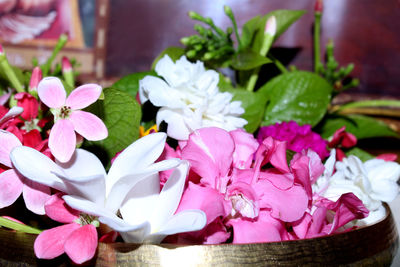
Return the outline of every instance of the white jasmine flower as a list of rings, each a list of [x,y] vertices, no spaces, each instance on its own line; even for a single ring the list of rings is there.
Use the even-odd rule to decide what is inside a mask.
[[[245,112],[241,105],[241,101],[232,101],[232,94],[227,92],[221,93],[218,88],[219,74],[213,70],[206,70],[202,62],[191,63],[183,55],[175,64],[167,54],[157,64],[155,70],[163,79],[151,76],[147,76],[140,81],[139,94],[142,104],[148,100],[155,106],[161,107],[157,114],[156,121],[158,126],[164,120],[168,125],[167,134],[172,137],[179,140],[187,140],[190,133],[199,128],[215,126],[224,129],[228,131],[240,128],[247,124],[246,120],[239,116]]]
[[[396,183],[400,176],[400,165],[395,162],[389,162],[379,159],[373,159],[362,163],[360,159],[354,156],[349,156],[348,158],[344,158],[342,162],[336,162],[336,172],[329,180],[329,185],[320,194],[329,199],[335,201],[343,194],[351,192],[355,194],[363,203],[370,212],[368,217],[360,221],[360,225],[373,223],[381,219],[385,216],[385,210],[381,202],[389,202],[395,199],[399,192],[399,185]]]

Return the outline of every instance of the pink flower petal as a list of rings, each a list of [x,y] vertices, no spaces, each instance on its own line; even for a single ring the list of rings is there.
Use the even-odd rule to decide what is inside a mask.
[[[260,208],[271,208],[271,216],[286,222],[292,222],[298,220],[302,217],[308,206],[308,199],[307,195],[305,191],[301,186],[295,185],[289,189],[285,190],[282,190],[276,187],[270,182],[268,180],[264,180],[258,182],[254,187],[255,191],[260,197]]]
[[[257,220],[252,221],[248,220],[238,219],[229,220],[228,224],[233,227],[233,243],[237,244],[242,243],[250,243],[269,242],[282,241],[281,231],[283,231],[283,227],[280,222],[274,219],[268,215],[268,212],[263,212]]]
[[[96,229],[93,225],[89,224],[81,227],[73,232],[67,239],[64,246],[66,254],[71,258],[74,263],[80,264],[89,260],[95,255],[96,250],[98,243],[98,238]]]
[[[55,158],[61,162],[67,162],[71,157],[75,150],[76,144],[76,135],[74,131],[74,126],[71,121],[63,119],[59,119],[54,125],[51,130],[49,138],[49,147],[51,151]]]
[[[50,197],[49,199],[45,204],[45,211],[47,216],[56,221],[63,223],[71,223],[75,220],[79,218],[79,216],[80,212],[76,210],[69,207],[62,198],[63,193],[58,193]]]
[[[25,179],[24,181],[23,192],[23,196],[25,203],[26,207],[33,212],[40,215],[44,215],[45,211],[44,207],[45,203],[50,197],[50,188],[41,184]]]
[[[100,97],[102,89],[100,85],[94,84],[86,84],[81,86],[80,86],[71,92],[66,101],[66,106],[68,106],[74,110],[85,108],[93,103]]]
[[[70,115],[69,119],[73,124],[75,131],[81,135],[88,140],[95,141],[105,139],[108,135],[108,131],[102,120],[96,116],[88,112],[80,111],[73,111]]]
[[[259,145],[257,141],[253,136],[253,135],[248,133],[242,129],[237,129],[229,132],[233,139],[235,144],[235,148],[233,156],[233,162],[235,167],[240,168],[250,168],[253,159],[253,155],[256,151]]]
[[[65,104],[66,96],[66,92],[64,88],[64,87],[59,79],[55,77],[47,77],[43,79],[39,82],[38,89],[38,94],[41,101],[47,106],[51,108],[59,108]]]
[[[13,134],[9,132],[2,130],[0,130],[0,163],[6,166],[11,168],[12,166],[9,154],[14,147],[20,146],[22,145],[18,138]]]
[[[302,185],[306,191],[308,196],[311,201],[312,197],[312,192],[310,174],[309,165],[310,161],[309,157],[300,154],[300,153],[296,153],[298,154],[295,154],[290,164],[295,178],[295,182],[296,182]]]
[[[207,220],[207,224],[211,223],[216,218],[220,216],[225,217],[230,213],[231,207],[228,201],[225,200],[223,195],[217,191],[211,188],[207,187],[203,187],[189,182],[187,189],[185,190],[178,208],[176,212],[177,213],[184,210],[191,209],[200,209],[206,213]]]
[[[76,230],[81,226],[76,223],[71,223],[57,227],[47,230],[43,231],[36,239],[34,244],[34,248],[35,254],[38,258],[43,259],[52,259],[59,256],[64,253],[64,244],[69,236]]]
[[[21,193],[22,192],[23,184],[18,175],[13,169],[12,169],[5,171],[0,174],[0,208],[3,208],[9,206],[14,203]]]
[[[214,127],[210,128],[204,128],[197,130],[190,135],[187,145],[182,149],[182,158],[188,160],[190,163],[192,170],[202,177],[202,183],[208,184],[215,189],[216,185],[216,178],[223,177],[227,175],[231,165],[234,148],[234,143],[232,138],[228,132],[219,128]]]

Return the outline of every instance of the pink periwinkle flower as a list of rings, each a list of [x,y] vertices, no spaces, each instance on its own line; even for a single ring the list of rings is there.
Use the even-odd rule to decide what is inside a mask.
[[[12,149],[22,145],[19,139],[14,134],[0,129],[0,164],[5,167],[0,168],[1,173],[0,176],[0,208],[8,207],[14,203],[22,193],[27,208],[37,214],[43,215],[45,213],[44,209],[44,205],[50,196],[50,188],[27,179],[20,174],[14,169],[9,156]]]
[[[67,162],[71,157],[75,150],[76,142],[76,132],[88,140],[95,141],[104,139],[109,135],[106,127],[102,121],[96,116],[88,112],[80,110],[95,102],[99,98],[102,89],[99,85],[93,84],[86,84],[79,87],[72,91],[68,97],[61,81],[55,77],[46,77],[38,84],[38,94],[42,102],[50,108],[54,116],[55,123],[51,130],[49,138],[49,147],[55,158],[61,162]]]
[[[261,127],[259,131],[257,136],[257,140],[261,143],[266,137],[270,136],[278,140],[283,141],[287,141],[287,148],[296,152],[300,152],[304,149],[308,149],[309,148],[318,153],[321,159],[325,159],[329,154],[327,147],[328,142],[323,139],[320,135],[316,133],[311,130],[311,125],[306,125],[300,126],[294,121],[287,122],[277,123],[273,125]]]
[[[63,199],[61,193],[57,193],[50,198],[46,203],[45,208],[47,216],[56,221],[61,223],[65,223],[64,225],[43,231],[36,239],[34,245],[35,254],[38,258],[45,259],[52,259],[66,253],[74,263],[80,264],[91,259],[95,254],[98,243],[98,236],[96,228],[100,223],[94,218],[86,214],[82,214],[78,211],[68,207]]]

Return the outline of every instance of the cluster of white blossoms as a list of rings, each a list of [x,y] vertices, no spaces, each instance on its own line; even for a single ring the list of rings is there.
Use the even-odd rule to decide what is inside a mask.
[[[156,117],[156,122],[158,126],[163,120],[168,124],[167,131],[168,136],[180,140],[187,140],[190,133],[197,129],[214,126],[224,129],[228,131],[240,128],[247,124],[246,120],[239,116],[245,112],[241,105],[241,101],[232,101],[232,94],[225,92],[220,92],[218,88],[219,74],[213,70],[206,70],[202,62],[191,63],[183,55],[175,64],[167,54],[156,64],[155,72],[164,79],[162,79],[152,76],[147,76],[140,81],[139,96],[142,103],[148,100],[155,106],[160,107]]]
[[[331,200],[336,201],[342,194],[352,192],[362,201],[366,208],[370,211],[369,216],[357,222],[358,225],[370,225],[384,218],[386,214],[385,208],[383,207],[382,202],[391,202],[398,196],[400,188],[397,182],[400,177],[400,165],[395,162],[385,161],[381,159],[372,159],[363,163],[358,157],[350,156],[334,163],[334,152],[325,164],[325,168],[329,171],[319,178],[313,188],[314,192]],[[336,168],[336,172],[332,174],[334,164]]]

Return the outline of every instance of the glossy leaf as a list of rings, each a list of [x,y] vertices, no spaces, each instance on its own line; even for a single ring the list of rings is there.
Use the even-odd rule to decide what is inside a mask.
[[[346,125],[346,131],[352,133],[359,139],[375,137],[387,137],[394,136],[392,137],[400,136],[393,131],[383,122],[370,117],[359,115],[347,115],[349,116],[333,117],[329,117],[324,120],[319,126],[318,124],[317,130],[323,138],[327,138],[333,135],[336,130]]]
[[[154,76],[158,76],[157,75],[154,71],[148,71],[144,72],[139,72],[135,73],[125,76],[113,84],[112,87],[118,89],[127,93],[133,97],[136,97],[136,95],[139,89],[139,81],[148,75]]]
[[[140,106],[134,98],[127,93],[113,88],[105,88],[104,93],[105,97],[104,101],[98,101],[89,107],[88,110],[102,119],[106,126],[109,134],[107,138],[103,140],[95,142],[88,142],[90,146],[96,146],[96,148],[105,151],[110,159],[115,156],[116,153],[122,150],[139,138],[139,128],[141,116],[141,111]]]
[[[299,71],[282,74],[271,80],[262,87],[256,92],[260,98],[269,100],[263,118],[262,125],[270,125],[277,122],[295,120],[299,125],[308,124],[314,126],[322,119],[328,107],[331,98],[332,86],[326,80],[315,74],[310,72]]]
[[[151,68],[153,70],[154,70],[157,63],[164,55],[168,55],[174,62],[178,59],[185,54],[185,52],[183,48],[179,47],[175,47],[171,46],[173,47],[169,47],[162,51],[153,62]]]
[[[296,21],[306,12],[303,10],[275,10],[262,17],[257,16],[251,19],[244,24],[241,37],[242,43],[244,48],[251,46],[253,51],[257,52],[260,51],[263,40],[265,26],[267,21],[270,16],[275,16],[277,21],[277,28],[274,40],[276,39],[283,33]]]
[[[250,50],[247,50],[240,52],[233,57],[231,64],[234,69],[239,70],[250,70],[263,65],[267,63],[272,63],[272,61],[266,57],[260,55]]]

